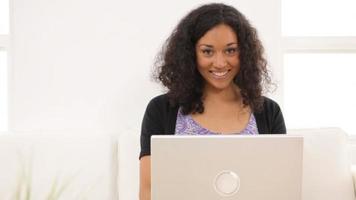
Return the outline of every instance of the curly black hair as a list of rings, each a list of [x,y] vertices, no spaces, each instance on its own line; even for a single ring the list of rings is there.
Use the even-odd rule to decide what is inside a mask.
[[[174,106],[178,105],[182,107],[183,114],[196,113],[204,113],[204,106],[202,101],[203,91],[205,81],[198,71],[195,47],[197,42],[207,31],[220,24],[224,24],[230,26],[236,34],[239,42],[239,48],[240,70],[234,79],[234,83],[240,88],[241,95],[245,106],[249,105],[253,112],[259,112],[262,108],[263,100],[262,95],[263,87],[267,88],[271,82],[267,68],[267,62],[263,55],[264,49],[258,37],[256,29],[252,27],[246,17],[236,9],[234,7],[219,3],[214,3],[201,6],[193,10],[184,17],[179,23],[165,43],[160,53],[156,59],[156,65],[155,78],[168,88],[168,95],[170,104]]]

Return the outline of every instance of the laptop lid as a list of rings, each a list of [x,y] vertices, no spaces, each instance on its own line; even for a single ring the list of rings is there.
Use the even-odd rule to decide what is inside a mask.
[[[302,168],[303,152],[303,140],[302,136],[270,135],[247,136],[237,135],[221,135],[219,136],[153,136],[151,140],[151,190],[152,200],[218,200],[223,199],[230,200],[234,199],[247,200],[301,200],[301,194]]]

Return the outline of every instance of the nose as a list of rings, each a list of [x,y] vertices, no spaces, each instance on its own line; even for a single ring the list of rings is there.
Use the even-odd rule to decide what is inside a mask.
[[[220,53],[215,54],[214,63],[213,62],[214,66],[214,67],[221,68],[225,67],[227,65],[227,61],[224,55],[225,54],[218,52]]]

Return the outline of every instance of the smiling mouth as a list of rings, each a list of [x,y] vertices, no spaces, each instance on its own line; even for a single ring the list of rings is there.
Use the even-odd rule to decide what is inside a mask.
[[[227,70],[225,71],[218,72],[216,71],[209,71],[214,77],[219,78],[225,78],[228,73],[229,72],[232,70]]]

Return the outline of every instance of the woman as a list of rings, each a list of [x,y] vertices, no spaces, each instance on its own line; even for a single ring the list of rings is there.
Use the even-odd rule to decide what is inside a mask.
[[[215,3],[202,6],[192,11],[182,19],[167,41],[158,61],[157,79],[168,89],[168,93],[154,98],[150,102],[147,107],[142,124],[141,139],[140,168],[140,200],[150,199],[150,136],[156,134],[175,134],[179,135],[186,134],[194,135],[221,134],[286,134],[286,129],[281,111],[278,104],[262,95],[262,89],[270,84],[270,80],[266,66],[267,62],[263,57],[263,48],[255,30],[238,10],[230,6]]]

